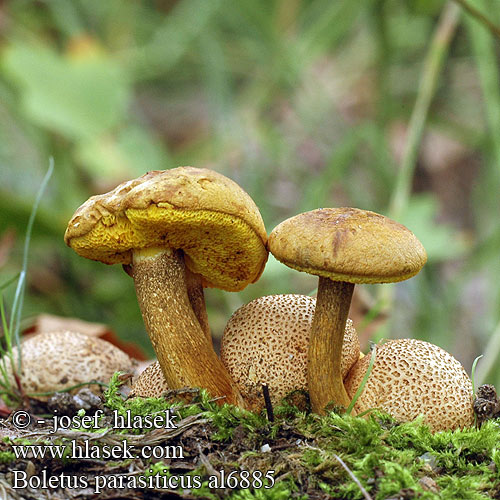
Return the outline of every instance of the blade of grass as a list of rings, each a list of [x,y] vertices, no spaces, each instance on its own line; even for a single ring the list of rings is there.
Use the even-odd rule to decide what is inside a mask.
[[[365,0],[346,1],[316,0],[308,6],[302,17],[302,34],[297,44],[297,59],[302,65],[304,61],[311,61],[325,51],[330,49],[338,43],[343,36],[351,29],[358,17],[369,2]]]
[[[54,159],[50,158],[49,163],[49,167],[43,179],[34,202],[28,223],[26,233],[23,251],[22,267],[18,281],[15,294],[11,313],[11,317],[8,330],[9,335],[14,339],[16,345],[19,345],[20,321],[23,304],[26,277],[28,262],[28,256],[32,230],[37,210],[50,178],[54,169]],[[21,363],[21,355],[18,358],[18,368],[20,371]],[[12,344],[10,344],[10,355],[12,355]]]
[[[376,346],[377,345],[373,344],[372,349],[370,360],[367,370],[362,380],[360,385],[352,398],[351,402],[346,410],[346,415],[350,415],[357,401],[361,395],[367,382],[373,368],[376,356]]]
[[[500,135],[498,132],[500,129],[500,77],[498,67],[498,59],[492,35],[480,24],[473,18],[468,15],[465,19],[466,25],[469,31],[476,60],[482,92],[484,97],[485,111],[487,121],[494,155],[494,169],[497,173],[496,179],[498,180],[498,172],[497,168],[500,163]],[[475,0],[469,4],[480,6],[485,11],[487,7],[482,0]]]
[[[122,54],[123,63],[130,65],[135,81],[142,81],[158,77],[169,72],[172,68],[190,49],[193,43],[203,31],[207,29],[212,19],[218,12],[224,2],[220,0],[213,0],[208,2],[204,0],[187,0],[178,2],[156,31],[149,42],[138,49],[134,49]]]
[[[476,370],[478,362],[483,356],[484,355],[480,355],[475,358],[472,365],[471,372],[471,379],[473,391],[473,398],[475,398],[476,392],[476,386],[475,382]]]
[[[496,366],[500,353],[500,321],[497,325],[484,349],[484,354],[483,359],[480,365],[478,365],[477,372],[474,376],[478,386],[483,384],[486,378],[494,367]]]
[[[0,285],[0,291],[2,291],[17,280],[19,279],[20,274],[18,273]]]
[[[2,324],[3,331],[7,346],[7,351],[10,355],[12,352],[12,348],[10,347],[11,341],[11,337],[8,332],[8,325],[7,325],[5,309],[3,298],[3,294],[0,293],[0,316]],[[0,386],[7,390],[8,388],[8,380],[9,380],[4,362],[0,362]],[[13,363],[12,356],[9,355],[9,359],[12,367]],[[2,358],[5,353],[4,349],[0,349],[2,356]]]
[[[416,101],[411,116],[408,129],[408,134],[401,166],[397,176],[395,187],[389,208],[389,217],[397,219],[407,205],[411,190],[411,186],[419,150],[430,106],[436,90],[440,74],[445,62],[451,40],[458,25],[460,14],[460,8],[450,1],[445,6],[439,20],[425,60]]]

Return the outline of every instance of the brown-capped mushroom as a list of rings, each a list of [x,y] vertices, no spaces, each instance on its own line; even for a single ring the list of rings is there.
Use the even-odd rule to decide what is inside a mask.
[[[82,256],[109,264],[118,263],[130,266],[144,322],[169,387],[176,389],[188,386],[206,388],[212,395],[225,397],[225,403],[242,404],[239,393],[216,354],[193,309],[187,292],[185,267],[201,278],[201,284],[236,292],[259,278],[267,259],[266,232],[259,211],[247,193],[227,177],[210,170],[190,167],[180,167],[172,170],[150,172],[134,180],[123,183],[108,193],[92,197],[78,209],[69,223],[65,236],[66,243]]]
[[[52,331],[28,336],[21,344],[21,370],[18,375],[24,392],[30,395],[37,393],[56,392],[76,385],[93,381],[108,383],[110,378],[116,371],[133,372],[135,368],[135,362],[125,353],[107,341],[78,332],[70,331]],[[11,387],[16,387],[10,360],[4,355],[1,362],[7,373]],[[13,350],[14,366],[16,370],[19,355],[17,345]],[[89,387],[99,393],[99,386],[94,385]],[[35,396],[41,400],[46,400],[49,396]]]
[[[289,393],[295,390],[307,390],[307,354],[312,321],[317,299],[308,296],[292,294],[260,297],[241,307],[232,315],[225,328],[221,344],[221,359],[238,386],[243,397],[251,409],[257,411],[263,408],[262,385],[267,385],[272,403],[276,404]],[[359,359],[359,340],[350,320],[347,320],[341,358],[341,373],[343,378],[353,364]]]
[[[355,409],[358,413],[374,408],[382,409],[399,421],[404,422],[410,421],[423,414],[424,420],[433,431],[448,430],[470,427],[474,422],[472,383],[460,362],[442,348],[427,342],[413,339],[388,340],[385,344],[376,347],[375,361],[366,384],[362,393],[356,402]],[[349,396],[353,397],[365,375],[371,356],[365,356],[352,367],[345,380],[346,389]]]
[[[269,250],[280,261],[292,268],[319,276],[316,308],[312,326],[308,362],[308,385],[313,411],[321,413],[329,402],[347,407],[350,401],[342,381],[340,365],[344,329],[355,283],[382,283],[402,281],[418,273],[426,261],[426,253],[418,239],[404,226],[388,218],[373,212],[352,208],[324,208],[301,214],[286,220],[277,226],[270,235],[268,243]]]

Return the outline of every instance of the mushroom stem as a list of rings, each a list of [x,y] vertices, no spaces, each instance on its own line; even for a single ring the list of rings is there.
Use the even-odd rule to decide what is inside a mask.
[[[308,357],[308,385],[312,408],[313,412],[323,414],[325,406],[330,402],[346,407],[350,404],[350,400],[344,386],[341,373],[341,360],[344,332],[354,287],[353,283],[334,281],[320,276],[318,289],[316,306],[311,329]]]
[[[132,272],[139,304],[145,324],[168,386],[173,389],[185,387],[203,387],[214,397],[224,396],[224,402],[244,406],[239,392],[214,350],[206,335],[202,330],[190,304],[185,281],[185,265],[181,252],[162,248],[134,250]]]
[[[186,277],[187,291],[190,303],[194,313],[202,329],[210,341],[212,340],[208,319],[204,297],[204,294],[201,275],[191,272],[187,266],[185,267]],[[133,277],[132,265],[128,264],[122,264],[122,268],[129,276]]]
[[[194,273],[186,266],[185,268],[186,274],[187,294],[194,313],[202,329],[210,342],[212,342],[212,340],[206,307],[201,275]]]

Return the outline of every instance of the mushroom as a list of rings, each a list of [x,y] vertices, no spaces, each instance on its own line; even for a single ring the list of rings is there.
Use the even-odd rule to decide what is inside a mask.
[[[232,315],[224,331],[221,348],[221,360],[238,386],[248,408],[254,411],[260,411],[264,404],[261,393],[261,387],[264,383],[268,386],[272,403],[276,404],[289,393],[295,390],[307,389],[307,351],[310,331],[316,300],[310,296],[288,294],[260,297],[241,307]],[[157,360],[146,368],[133,383],[130,396],[151,397],[159,397],[169,389]],[[347,319],[341,364],[342,376],[346,376],[349,370],[360,357],[359,341],[351,320]]]
[[[311,325],[317,300],[309,296],[289,294],[260,297],[241,307],[232,315],[224,330],[221,346],[221,359],[238,387],[249,408],[257,412],[263,408],[262,385],[267,385],[272,403],[276,404],[289,393],[295,390],[307,390],[307,355]],[[341,356],[341,373],[343,378],[353,364],[359,359],[359,340],[349,318],[345,328],[345,336]]]
[[[363,391],[357,400],[354,408],[358,413],[374,408],[382,409],[393,416],[397,420],[403,422],[411,421],[421,414],[432,431],[449,430],[470,427],[474,422],[472,383],[461,364],[450,354],[441,348],[428,342],[412,339],[389,340],[385,344],[376,347],[375,361]],[[371,356],[366,356],[354,365],[345,379],[345,386],[349,396],[353,398],[366,372]]]
[[[355,283],[382,283],[402,281],[418,273],[426,261],[426,253],[418,239],[405,227],[379,214],[354,208],[324,208],[301,214],[284,221],[273,230],[268,241],[269,250],[280,261],[292,268],[319,276],[317,303],[312,326],[308,358],[308,384],[313,412],[322,413],[328,402],[347,407],[350,401],[343,384],[340,366],[344,330]]]
[[[37,396],[33,393],[56,392],[80,384],[92,381],[107,383],[113,374],[117,371],[133,372],[135,362],[125,353],[107,341],[78,332],[70,331],[52,331],[28,336],[21,344],[21,370],[18,374],[22,388],[28,394],[45,401],[49,396]],[[10,385],[16,387],[10,360],[5,355],[0,362],[6,371]],[[19,351],[17,345],[13,350],[14,367],[17,366]],[[99,392],[99,386],[95,384],[89,387],[95,392]]]
[[[189,386],[206,388],[214,397],[225,397],[225,402],[241,405],[242,401],[237,389],[217,356],[209,339],[192,307],[186,284],[186,268],[200,280],[200,285],[219,288],[230,291],[238,291],[259,278],[267,259],[266,241],[267,237],[263,222],[257,207],[245,191],[228,178],[211,170],[188,167],[179,167],[171,170],[150,172],[136,179],[123,183],[108,193],[92,197],[77,210],[68,225],[65,236],[66,243],[82,256],[109,264],[117,263],[130,266],[142,315],[168,386],[173,389]]]

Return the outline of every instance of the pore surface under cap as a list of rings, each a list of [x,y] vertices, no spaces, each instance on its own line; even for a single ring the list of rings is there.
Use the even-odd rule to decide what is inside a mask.
[[[171,170],[150,172],[136,179],[124,183],[108,193],[92,197],[77,210],[68,225],[65,236],[66,243],[82,256],[110,264],[118,263],[131,264],[133,250],[154,247],[167,247],[184,251],[187,266],[195,273],[202,276],[205,286],[213,286],[227,290],[236,291],[257,280],[263,270],[267,257],[266,243],[267,237],[263,222],[257,207],[248,194],[233,181],[214,171],[189,167],[179,167]]]

